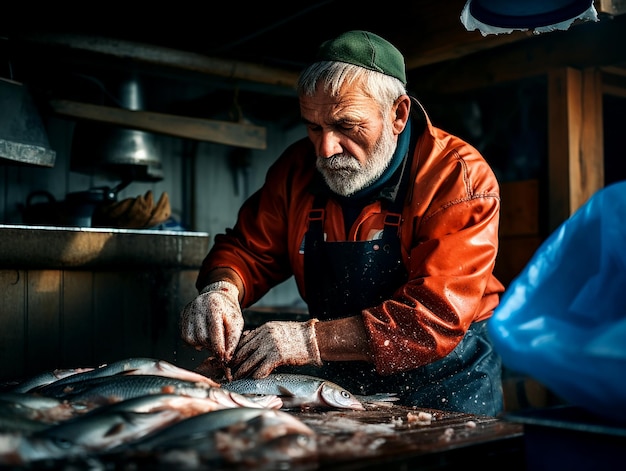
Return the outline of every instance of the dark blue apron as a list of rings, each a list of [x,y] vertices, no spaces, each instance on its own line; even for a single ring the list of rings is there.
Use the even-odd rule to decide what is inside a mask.
[[[310,315],[323,321],[357,315],[365,308],[374,306],[391,297],[397,288],[407,282],[407,272],[402,260],[399,234],[400,214],[407,182],[403,181],[394,203],[390,203],[381,239],[355,242],[324,242],[323,226],[327,196],[317,195],[309,215],[309,227],[305,236],[304,259],[306,296]],[[410,371],[387,376],[377,375],[372,364],[365,362],[324,362],[324,366],[306,372],[338,383],[357,394],[365,395],[390,392],[397,393],[401,404],[405,405],[486,415],[496,415],[501,412],[503,405],[501,382],[501,362],[487,338],[485,322],[474,323],[454,351],[441,360]]]

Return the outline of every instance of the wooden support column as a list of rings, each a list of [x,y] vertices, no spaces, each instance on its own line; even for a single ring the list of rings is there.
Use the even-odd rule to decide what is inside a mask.
[[[604,186],[604,156],[602,100],[602,81],[601,72],[594,68],[582,70],[566,67],[550,71],[548,77],[548,103],[549,169],[549,231],[553,230],[581,206],[591,195]]]

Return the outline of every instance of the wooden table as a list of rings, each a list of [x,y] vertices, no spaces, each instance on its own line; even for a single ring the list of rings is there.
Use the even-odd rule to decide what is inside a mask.
[[[338,471],[376,469],[386,466],[390,469],[417,470],[430,470],[499,467],[509,470],[525,470],[523,440],[523,426],[497,418],[399,406],[376,406],[368,405],[365,411],[302,411],[293,413],[318,433],[319,469],[330,469]],[[418,420],[421,411],[426,417],[433,416],[430,421]]]

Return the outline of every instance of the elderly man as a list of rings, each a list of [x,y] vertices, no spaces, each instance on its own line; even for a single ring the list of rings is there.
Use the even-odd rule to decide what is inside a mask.
[[[181,336],[189,345],[205,350],[221,365],[233,369],[235,379],[247,376],[259,378],[288,367],[332,380],[357,393],[397,392],[401,404],[495,416],[502,410],[501,363],[488,338],[485,325],[499,301],[504,286],[492,274],[498,249],[499,187],[493,172],[479,152],[461,139],[433,126],[419,102],[407,94],[404,58],[397,48],[381,37],[366,31],[349,31],[321,45],[315,61],[302,72],[298,84],[300,111],[309,136],[289,146],[268,171],[265,184],[242,205],[235,227],[217,236],[196,280],[199,294],[181,313]],[[241,309],[257,302],[269,289],[294,275],[300,293],[308,307],[310,318],[307,322],[270,321],[246,333]]]

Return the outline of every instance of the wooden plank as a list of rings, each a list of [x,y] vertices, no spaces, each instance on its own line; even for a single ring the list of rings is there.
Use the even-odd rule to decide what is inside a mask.
[[[500,224],[500,236],[527,235],[539,235],[539,181],[535,179],[521,181],[505,182],[500,185],[501,201]]]
[[[594,193],[604,185],[602,126],[602,90],[601,75],[598,69],[581,71],[571,68],[561,68],[550,71],[548,81],[548,102],[549,171],[550,205],[548,217],[549,232],[553,230],[566,219]]]
[[[61,302],[60,297],[62,277],[59,270],[29,270],[27,277],[27,300],[28,304],[26,316],[27,333],[26,342],[26,375],[34,374],[55,368],[59,365],[61,337],[59,313]]]
[[[123,336],[125,311],[121,308],[125,294],[121,288],[123,281],[118,272],[109,272],[104,271],[94,273],[94,303],[93,307],[94,323],[94,359],[98,364],[109,363],[124,357]]]
[[[607,95],[611,95],[623,98],[626,97],[626,68],[614,67],[602,67],[602,84],[603,94]]]
[[[578,174],[573,176],[577,179],[577,184],[571,196],[571,209],[572,213],[585,203],[592,195],[604,186],[605,177],[604,172],[603,108],[603,93],[602,72],[597,68],[585,68],[582,73],[582,84],[581,107],[582,113],[581,120],[581,133],[579,139],[580,150],[574,155],[576,164],[575,164]]]
[[[123,312],[120,336],[120,353],[125,357],[153,357],[153,324],[159,320],[154,311],[163,308],[155,298],[155,293],[164,288],[154,280],[158,277],[158,270],[118,273],[120,301],[118,308]]]
[[[549,152],[549,198],[550,204],[548,218],[548,228],[550,232],[570,216],[570,203],[569,199],[571,182],[569,174],[570,152],[570,132],[576,132],[570,128],[570,117],[573,113],[570,108],[568,89],[574,88],[575,79],[580,87],[580,73],[572,68],[567,69],[555,69],[549,74],[548,83],[548,130]]]
[[[67,368],[97,366],[94,356],[94,340],[97,335],[95,330],[93,313],[94,305],[93,291],[94,277],[92,273],[87,271],[63,271],[63,281],[62,294],[63,298],[62,311],[62,335],[60,364]]]
[[[0,380],[19,379],[24,376],[25,364],[25,345],[26,331],[25,327],[26,285],[26,272],[22,270],[6,270],[2,269],[0,275]]]
[[[589,22],[573,27],[566,31],[557,31],[547,34],[536,35],[526,40],[465,56],[456,60],[425,67],[408,74],[409,87],[419,95],[429,93],[447,94],[465,92],[521,79],[544,76],[551,68],[565,67],[575,65],[579,68],[609,66],[626,61],[626,48],[615,46],[619,44],[626,44],[626,15],[621,15],[609,20],[605,19],[598,22]]]
[[[626,0],[595,0],[595,6],[599,14],[600,13],[605,13],[611,15],[620,15],[626,13]]]
[[[252,63],[248,63],[205,56],[201,54],[152,45],[104,37],[75,34],[33,33],[27,33],[13,39],[18,41],[56,49],[63,53],[92,53],[99,56],[101,60],[107,58],[118,62],[121,66],[128,67],[129,62],[202,74],[222,77],[234,80],[243,80],[272,85],[286,89],[283,93],[293,93],[298,74],[294,72]]]
[[[520,41],[532,36],[532,33],[517,31],[507,34],[483,36],[478,30],[467,31],[459,19],[467,0],[446,0],[446,2],[419,1],[407,2],[403,5],[404,17],[411,18],[429,19],[420,23],[419,28],[399,28],[388,38],[404,53],[407,69],[412,70],[428,65],[450,60],[458,59],[467,55],[497,47],[506,44]]]
[[[507,287],[515,277],[521,272],[544,240],[539,236],[515,236],[511,237],[501,238],[499,244],[499,250],[494,271],[495,276]]]
[[[194,139],[247,148],[258,149],[266,149],[266,131],[264,127],[243,123],[220,121],[179,116],[147,111],[123,109],[66,100],[52,100],[50,104],[55,112],[65,116],[102,122],[150,132],[154,132],[177,137]]]

